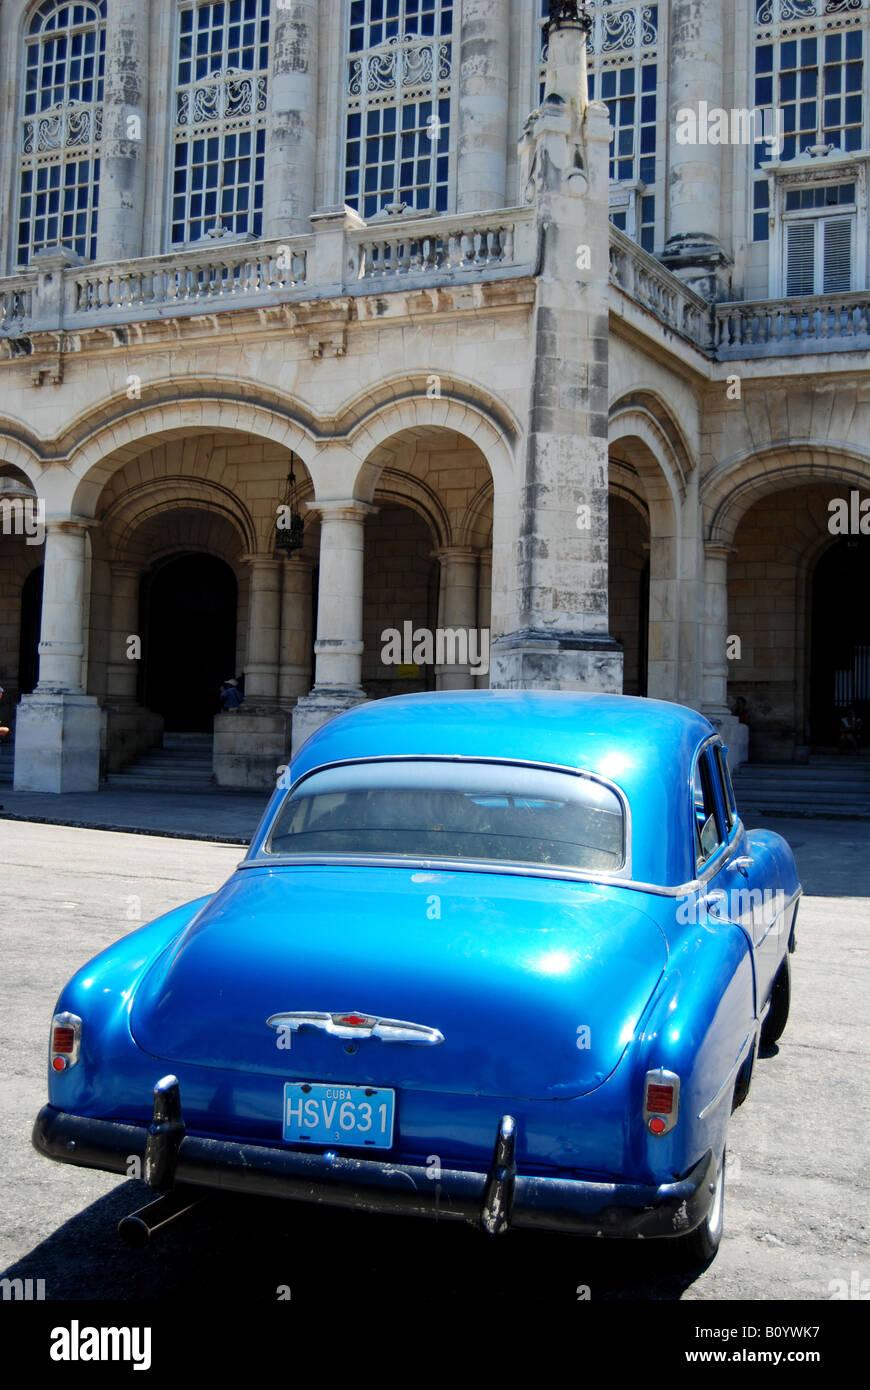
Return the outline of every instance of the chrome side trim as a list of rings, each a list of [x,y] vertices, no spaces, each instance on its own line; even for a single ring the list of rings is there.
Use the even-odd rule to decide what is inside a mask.
[[[720,1087],[713,1097],[699,1113],[698,1120],[705,1120],[727,1094],[729,1086],[745,1061],[756,1035],[757,1023],[746,1036],[738,1052],[737,1058]]]
[[[375,1037],[385,1042],[402,1042],[420,1045],[436,1045],[444,1042],[444,1036],[438,1029],[419,1024],[358,1014],[364,1022],[357,1024],[345,1024],[339,1020],[354,1015],[311,1011],[296,1011],[272,1015],[265,1022],[277,1031],[297,1032],[304,1028],[315,1029],[339,1038],[357,1040]]]

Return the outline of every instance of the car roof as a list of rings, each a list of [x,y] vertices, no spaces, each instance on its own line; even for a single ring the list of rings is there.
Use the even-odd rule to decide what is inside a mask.
[[[674,887],[694,877],[694,856],[688,792],[694,754],[700,744],[715,734],[714,726],[698,712],[673,703],[637,697],[568,691],[463,690],[418,693],[385,698],[359,705],[329,721],[310,737],[291,764],[292,781],[319,766],[351,759],[426,755],[488,758],[571,767],[596,773],[614,782],[627,796],[632,818],[632,880]]]

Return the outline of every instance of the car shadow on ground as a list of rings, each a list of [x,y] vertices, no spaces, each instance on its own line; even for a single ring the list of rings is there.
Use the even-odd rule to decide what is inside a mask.
[[[149,1192],[142,1182],[126,1182],[67,1221],[34,1249],[3,1272],[3,1278],[43,1280],[46,1300],[191,1301],[218,1297],[264,1304],[284,1300],[314,1308],[352,1297],[355,1311],[361,1302],[386,1310],[400,1302],[454,1305],[458,1302],[569,1303],[606,1299],[676,1300],[703,1270],[684,1272],[675,1267],[671,1242],[606,1242],[518,1230],[492,1240],[466,1224],[379,1216],[259,1198],[213,1195],[141,1250],[129,1249],[117,1235],[118,1221],[149,1202]]]

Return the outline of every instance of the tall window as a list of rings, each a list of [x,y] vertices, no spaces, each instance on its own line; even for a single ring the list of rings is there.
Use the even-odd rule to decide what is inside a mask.
[[[32,15],[25,42],[25,72],[21,143],[18,231],[18,264],[28,264],[35,252],[61,244],[92,260],[96,254],[99,178],[99,156],[102,121],[106,0],[91,0],[87,3],[62,3],[58,0],[46,0]]]
[[[772,157],[788,161],[803,155],[808,147],[827,145],[846,154],[869,146],[868,100],[865,91],[865,60],[870,32],[870,0],[755,0],[754,102],[757,108],[773,107],[778,110],[782,133],[782,148],[778,154],[763,142],[755,146],[755,169],[760,176],[765,162]],[[769,240],[769,186],[767,178],[756,176],[753,189],[753,240]]]
[[[367,219],[389,208],[446,211],[448,204],[454,0],[349,0],[346,79],[345,201]]]
[[[261,234],[269,48],[269,0],[206,0],[179,5],[174,118],[174,162],[171,207],[171,243],[194,242],[211,233]]]
[[[655,4],[620,4],[618,0],[589,0],[594,25],[587,43],[590,98],[605,102],[613,128],[610,156],[610,184],[632,184],[632,191],[613,189],[611,221],[637,239],[646,250],[653,251],[655,237],[657,161],[657,92],[658,82],[659,6]],[[549,0],[539,0],[539,23],[542,29],[538,100],[543,98],[546,60],[545,24],[549,11]]]

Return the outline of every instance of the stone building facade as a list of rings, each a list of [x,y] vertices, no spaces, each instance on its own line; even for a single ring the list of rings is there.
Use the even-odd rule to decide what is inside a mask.
[[[405,690],[478,686],[621,689],[697,706],[725,730],[735,758],[792,759],[834,742],[838,713],[850,703],[870,715],[869,540],[860,508],[870,484],[870,226],[868,220],[870,0],[595,0],[430,0],[5,0],[0,7],[0,508],[0,677],[13,730],[15,787],[53,791],[91,789],[171,732],[213,735],[214,778],[223,786],[266,786],[312,728],[355,702]],[[217,713],[220,680],[243,674],[245,704]],[[387,632],[411,634],[401,661],[384,659]],[[453,648],[415,646],[414,633],[451,631]],[[455,634],[487,642],[487,662],[472,661]],[[748,700],[751,736],[729,713],[736,695]],[[303,518],[302,545],[287,549],[286,521]],[[847,529],[831,526],[841,500],[852,508]]]

